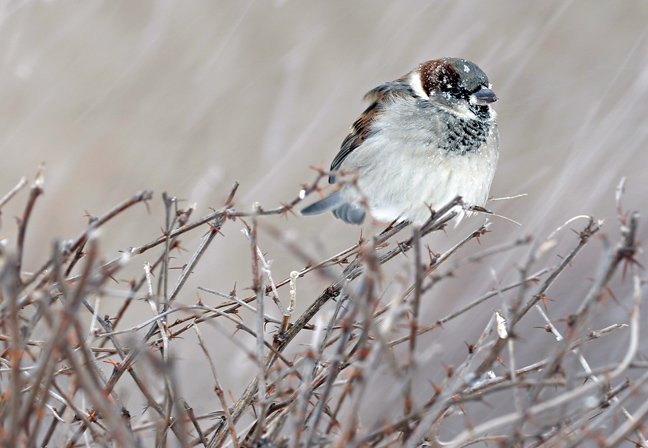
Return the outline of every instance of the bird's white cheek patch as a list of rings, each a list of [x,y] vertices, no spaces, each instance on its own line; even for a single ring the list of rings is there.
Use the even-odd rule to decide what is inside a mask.
[[[414,91],[419,97],[424,98],[428,98],[428,96],[425,92],[422,85],[420,77],[420,73],[418,71],[414,71],[409,74],[408,78],[408,82]]]

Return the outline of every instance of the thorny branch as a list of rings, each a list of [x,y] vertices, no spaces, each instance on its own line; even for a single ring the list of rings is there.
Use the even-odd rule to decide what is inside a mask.
[[[576,445],[591,439],[611,447],[628,440],[646,447],[648,364],[642,358],[640,345],[642,281],[637,213],[624,214],[620,204],[622,185],[616,195],[621,239],[614,247],[605,235],[598,269],[590,271],[591,283],[581,298],[576,287],[569,289],[568,318],[553,311],[553,304],[565,290],[559,278],[584,285],[572,267],[589,264],[580,255],[599,232],[602,224],[591,217],[571,247],[556,247],[566,254],[555,267],[540,262],[549,245],[529,236],[494,245],[488,243],[491,223],[480,225],[437,254],[425,237],[446,227],[462,205],[460,197],[433,213],[419,230],[400,222],[317,263],[309,252],[309,244],[288,236],[286,217],[304,199],[320,190],[319,182],[330,174],[319,169],[315,180],[290,201],[276,208],[255,207],[250,213],[235,209],[236,183],[219,208],[191,222],[195,206],[180,210],[177,199],[165,194],[162,234],[111,259],[100,252],[97,230],[107,222],[123,223],[130,208],[153,199],[150,191],[139,192],[102,215],[91,216],[87,228],[71,240],[55,243],[30,275],[22,267],[34,207],[44,188],[42,170],[35,178],[15,235],[15,252],[0,252],[0,341],[5,347],[0,363],[2,446],[73,445],[93,441],[101,445],[140,446],[145,437],[153,437],[159,447],[174,442],[181,446],[381,447],[462,446],[491,441],[504,446]],[[219,252],[223,228],[242,228],[248,237],[251,276],[237,281],[253,291],[245,297],[214,283],[197,288],[223,300],[207,307],[189,286],[198,265],[208,268],[210,257],[240,257]],[[179,376],[178,364],[188,362],[194,370],[209,366],[215,398],[191,403],[186,394],[195,378]],[[488,272],[485,278],[504,278],[506,271],[519,268],[517,280],[475,292],[467,287],[471,268]],[[536,312],[554,339],[522,357],[524,343],[538,340],[536,328],[527,324]],[[259,240],[268,237],[294,258],[294,266],[274,266]],[[610,338],[626,338],[625,352],[603,357],[593,355],[593,348]],[[602,308],[624,312],[628,318],[592,329]],[[450,291],[453,296],[444,317],[431,318],[430,306]],[[121,301],[115,316],[102,316],[98,307],[109,297]],[[195,337],[206,364],[177,354],[190,351]],[[182,248],[180,238],[201,239],[186,255],[171,253]],[[504,401],[487,414],[475,408],[495,396]],[[132,265],[138,273],[133,281],[112,282]],[[224,347],[252,362],[247,370],[226,354]],[[0,209],[15,198],[24,180],[0,199]],[[524,262],[495,264],[497,260],[524,259],[520,250],[531,248]],[[149,301],[149,315],[138,315],[139,301]],[[465,326],[484,325],[476,339]],[[309,296],[318,283],[327,285],[313,300]],[[459,362],[434,373],[448,358]],[[237,398],[232,393],[244,381],[248,385]],[[499,308],[503,321],[496,325],[493,312]],[[126,405],[120,397],[126,389],[131,398]],[[438,343],[444,334],[452,334],[451,342]],[[457,414],[463,415],[464,427],[457,427]],[[631,292],[623,280],[630,272]],[[169,264],[184,257],[177,270]],[[276,273],[293,271],[282,280]],[[202,336],[215,329],[217,338]],[[268,297],[277,307],[264,306]],[[479,250],[473,240],[483,240]]]

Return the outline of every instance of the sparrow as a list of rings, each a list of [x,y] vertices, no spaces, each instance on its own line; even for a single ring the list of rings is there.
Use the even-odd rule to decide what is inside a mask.
[[[497,99],[484,72],[475,63],[459,58],[443,58],[424,62],[404,76],[392,82],[385,83],[368,92],[363,99],[371,103],[355,122],[332,163],[329,183],[339,185],[334,193],[301,210],[301,215],[314,215],[331,211],[335,217],[351,224],[362,225],[368,212],[376,220],[384,222],[408,221],[417,226],[424,224],[431,215],[431,210],[440,208],[458,196],[462,197],[464,205],[462,213],[475,207],[482,207],[487,201],[498,158],[499,138],[495,111],[490,107]]]

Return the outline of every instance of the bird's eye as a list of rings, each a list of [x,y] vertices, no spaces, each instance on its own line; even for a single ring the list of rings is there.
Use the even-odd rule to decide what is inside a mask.
[[[460,85],[456,84],[447,84],[446,87],[446,91],[453,95],[453,96],[460,97],[463,91]]]

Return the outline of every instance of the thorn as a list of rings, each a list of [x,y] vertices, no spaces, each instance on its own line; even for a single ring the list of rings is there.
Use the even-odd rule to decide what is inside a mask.
[[[281,214],[287,219],[288,217],[288,213],[290,213],[294,216],[297,217],[297,216],[293,210],[293,209],[292,205],[285,203],[280,203],[284,208],[284,209]]]
[[[553,302],[553,300],[548,298],[546,295],[543,294],[539,296],[536,296],[537,299],[542,301],[544,307],[546,312],[548,312],[547,301],[549,301]]]
[[[435,394],[435,395],[439,395],[441,393],[442,389],[442,387],[439,387],[435,385],[436,384],[431,381],[429,381],[430,384],[434,390]]]
[[[174,249],[176,249],[180,252],[181,251],[187,252],[187,249],[182,246],[179,244],[175,244]]]
[[[112,360],[106,360],[103,362],[109,364],[113,365],[114,369],[117,370],[120,368],[120,364]]]
[[[211,233],[215,233],[214,232],[221,234],[223,237],[224,235],[220,230],[220,229],[212,224],[209,224],[209,229],[203,236],[203,237]]]

